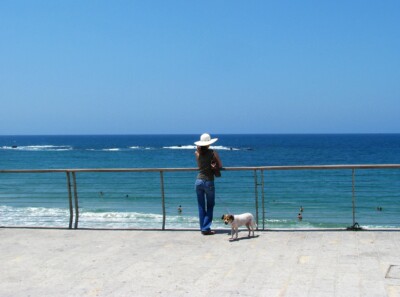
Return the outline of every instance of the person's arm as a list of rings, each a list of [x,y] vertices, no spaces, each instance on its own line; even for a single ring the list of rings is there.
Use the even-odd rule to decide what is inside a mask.
[[[197,150],[195,152],[196,161],[198,166],[198,168],[200,168],[199,159],[199,147],[197,147]]]
[[[214,155],[216,160],[217,160],[219,167],[220,168],[222,168],[223,167],[222,162],[220,158],[218,153],[215,151],[214,150]]]

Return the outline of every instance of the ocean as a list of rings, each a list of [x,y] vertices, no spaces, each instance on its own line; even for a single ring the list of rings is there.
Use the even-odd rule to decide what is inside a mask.
[[[267,229],[280,228],[345,228],[353,224],[353,201],[355,205],[354,219],[361,226],[367,228],[400,228],[400,169],[357,169],[354,174],[350,169],[332,170],[269,170],[265,171],[243,170],[226,170],[216,181],[216,200],[213,228],[226,228],[220,218],[223,213],[252,212],[258,219],[258,225]],[[199,140],[199,135],[83,135],[79,136],[0,136],[0,170],[15,169],[144,168],[196,168],[194,141]],[[312,134],[228,135],[211,135],[220,139],[212,148],[217,150],[226,168],[239,167],[368,164],[400,164],[400,134]],[[159,172],[78,173],[77,178],[77,189],[79,200],[79,228],[162,228],[161,180]],[[69,222],[68,193],[65,173],[0,173],[0,226],[67,227]],[[194,229],[198,227],[196,195],[194,189],[196,171],[164,172],[166,229]],[[300,212],[303,220],[297,219]],[[180,205],[183,212],[177,212]],[[356,181],[354,191],[352,181]]]

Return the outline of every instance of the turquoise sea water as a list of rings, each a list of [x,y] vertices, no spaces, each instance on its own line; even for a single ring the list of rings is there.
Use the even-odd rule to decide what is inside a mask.
[[[222,178],[216,180],[217,195],[214,222],[215,229],[224,227],[219,217],[224,213],[252,212],[266,228],[289,228],[346,227],[352,225],[352,170],[300,170],[290,171],[280,170],[276,171],[257,172],[256,179],[253,171],[224,171]],[[123,135],[117,136],[0,136],[0,169],[54,169],[77,168],[191,168],[196,166],[194,155],[195,147],[193,143],[200,135]],[[220,139],[213,148],[219,152],[225,167],[356,164],[400,164],[400,134],[356,134],[330,135],[211,135]],[[79,226],[93,228],[160,228],[162,220],[160,177],[158,172],[146,173],[77,173],[80,214]],[[65,173],[47,174],[0,174],[0,226],[52,226],[67,227],[69,218],[68,199]],[[363,227],[400,227],[400,170],[380,170],[357,170],[355,174],[356,221]],[[166,228],[197,228],[197,209],[194,183],[196,172],[164,173],[167,221]],[[304,208],[302,222],[297,219],[300,206]],[[184,210],[181,214],[176,210],[180,204]]]

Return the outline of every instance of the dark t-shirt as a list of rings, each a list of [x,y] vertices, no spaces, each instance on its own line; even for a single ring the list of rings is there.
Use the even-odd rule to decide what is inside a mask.
[[[213,150],[209,149],[207,151],[202,154],[199,154],[198,164],[199,166],[199,173],[197,177],[199,179],[207,180],[209,181],[213,181],[214,179],[214,175],[211,169],[211,161],[213,157],[214,153]]]

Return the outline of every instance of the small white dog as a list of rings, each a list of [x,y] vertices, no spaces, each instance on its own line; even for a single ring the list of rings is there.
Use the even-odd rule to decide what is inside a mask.
[[[253,215],[250,213],[245,213],[243,214],[236,215],[228,214],[224,214],[221,218],[227,226],[227,224],[231,224],[231,236],[230,240],[233,240],[234,234],[236,233],[235,239],[239,238],[238,237],[238,228],[245,225],[249,231],[248,236],[249,238],[251,234],[252,231],[252,235],[254,238],[254,231],[257,226],[254,219]]]

